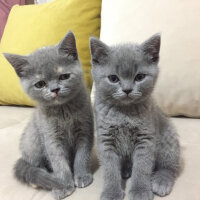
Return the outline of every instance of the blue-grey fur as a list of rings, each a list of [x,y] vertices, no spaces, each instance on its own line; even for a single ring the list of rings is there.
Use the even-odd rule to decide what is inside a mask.
[[[96,89],[95,96],[95,112],[99,160],[104,170],[104,183],[103,190],[101,194],[101,200],[121,200],[125,196],[121,186],[121,177],[126,178],[131,177],[131,182],[129,190],[129,200],[153,200],[153,193],[160,196],[164,196],[170,193],[179,171],[179,158],[180,150],[176,132],[173,127],[170,121],[155,104],[151,96],[159,72],[158,67],[160,44],[160,35],[156,34],[142,44],[127,44],[110,47],[95,38],[90,38],[90,46],[92,58],[92,74],[95,84]],[[112,74],[115,76],[114,80],[109,78]],[[142,73],[143,78],[138,80]]]
[[[29,96],[37,102],[36,110],[31,120],[25,129],[21,139],[20,148],[23,156],[17,162],[15,166],[15,176],[22,182],[35,185],[52,191],[56,199],[61,199],[71,194],[74,190],[74,184],[78,187],[84,187],[90,184],[93,180],[90,168],[90,156],[93,143],[93,116],[89,97],[83,79],[82,67],[78,58],[74,34],[70,31],[58,45],[42,48],[27,56],[23,56],[10,54],[4,54],[7,59],[11,64],[20,78],[22,86]],[[41,80],[47,82],[43,88],[38,88],[34,85]],[[70,74],[69,79],[60,80],[61,74]],[[58,89],[59,87],[59,91],[54,91]]]

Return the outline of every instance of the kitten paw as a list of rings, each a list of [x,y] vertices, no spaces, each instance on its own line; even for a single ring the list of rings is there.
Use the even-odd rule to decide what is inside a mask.
[[[69,186],[66,187],[68,188],[60,189],[53,189],[52,192],[53,195],[56,200],[60,200],[65,198],[66,197],[70,195],[74,192],[75,188],[73,186],[69,185]]]
[[[75,176],[75,186],[80,187],[78,188],[83,188],[87,186],[92,183],[93,179],[93,178],[92,174],[89,173],[87,174]]]
[[[125,191],[121,190],[122,191],[116,190],[116,192],[113,192],[112,190],[108,191],[103,191],[101,195],[100,200],[123,200],[124,196],[124,192]]]
[[[74,188],[70,188],[72,189],[53,189],[52,192],[53,195],[56,200],[60,200],[65,198],[66,197],[70,195],[74,192]]]
[[[155,173],[152,178],[152,191],[159,196],[164,196],[168,195],[171,191],[174,184],[174,178],[169,174],[167,175],[166,173],[162,173],[162,171],[159,171]]]
[[[154,195],[153,194],[151,190],[143,191],[135,191],[131,190],[130,192],[129,190],[129,200],[153,200]]]

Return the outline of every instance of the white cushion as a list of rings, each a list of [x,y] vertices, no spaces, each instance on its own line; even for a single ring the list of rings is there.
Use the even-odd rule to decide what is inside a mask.
[[[155,91],[155,97],[159,106],[168,114],[172,116],[177,115],[182,115],[196,117],[200,117],[200,35],[200,1],[196,0],[166,0],[168,1],[154,0],[103,0],[102,9],[101,40],[110,45],[127,42],[142,42],[152,35],[159,32],[161,33],[162,43],[161,41],[160,76]]]

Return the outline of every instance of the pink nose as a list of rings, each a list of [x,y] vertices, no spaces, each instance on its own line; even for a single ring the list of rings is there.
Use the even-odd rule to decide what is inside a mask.
[[[60,88],[57,88],[50,91],[53,92],[57,94],[59,92]]]

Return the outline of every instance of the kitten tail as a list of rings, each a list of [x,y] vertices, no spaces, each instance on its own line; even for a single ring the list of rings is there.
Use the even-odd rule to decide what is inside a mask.
[[[31,165],[27,162],[21,158],[16,162],[14,169],[14,172],[15,176],[20,182],[29,184],[30,185],[36,185],[36,186],[47,190],[51,190],[54,188],[59,189],[64,188],[64,186],[59,180],[54,177],[49,173],[45,170],[41,168],[35,167]]]

